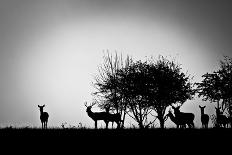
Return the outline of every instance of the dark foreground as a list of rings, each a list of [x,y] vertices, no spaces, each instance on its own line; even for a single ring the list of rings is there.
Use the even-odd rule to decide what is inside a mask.
[[[114,151],[112,152],[125,150],[130,152],[131,151],[144,151],[159,150],[171,152],[175,151],[179,152],[181,150],[186,149],[193,153],[197,153],[198,149],[208,149],[204,151],[214,151],[214,149],[220,149],[220,151],[228,151],[224,148],[232,148],[232,129],[175,129],[146,129],[142,130],[138,129],[123,129],[119,130],[115,129],[96,129],[49,129],[45,130],[39,129],[32,129],[28,128],[22,129],[5,129],[0,129],[0,138],[1,144],[3,143],[7,146],[18,146],[21,148],[33,148],[39,151],[47,148],[51,149],[55,151],[78,151],[94,152],[98,151],[103,152],[107,150]]]

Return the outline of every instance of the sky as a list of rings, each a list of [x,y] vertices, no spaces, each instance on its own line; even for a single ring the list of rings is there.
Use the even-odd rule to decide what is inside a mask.
[[[224,55],[231,56],[232,46],[231,42],[232,38],[232,3],[228,0],[122,0],[35,0],[0,0],[0,126],[27,126],[40,127],[39,112],[38,105],[46,105],[44,110],[50,114],[48,126],[58,127],[64,122],[75,126],[81,123],[87,127],[94,127],[94,123],[86,114],[84,102],[91,102],[94,97],[90,94],[95,91],[92,84],[98,68],[103,62],[103,51],[123,53],[123,56],[130,55],[136,60],[143,60],[147,57],[161,55],[174,58],[182,65],[183,70],[194,76],[194,82],[201,82],[201,75],[216,70],[219,66],[219,60],[222,60]],[[211,103],[202,101],[196,97],[193,101],[188,101],[181,107],[181,111],[188,112],[193,112],[196,116],[195,120],[196,126],[200,126],[200,110],[197,105],[207,105],[205,112],[211,115],[216,113]],[[92,111],[100,111],[95,106]],[[127,121],[128,124],[136,122]],[[170,121],[169,125],[173,125]]]

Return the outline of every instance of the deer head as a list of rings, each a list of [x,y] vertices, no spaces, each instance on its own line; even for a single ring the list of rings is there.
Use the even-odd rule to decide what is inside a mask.
[[[174,113],[176,113],[180,112],[180,106],[174,107],[172,104],[172,108],[174,111]]]
[[[201,107],[199,104],[199,108],[204,109],[206,106]]]
[[[219,108],[215,107],[216,111],[217,116],[218,115],[223,114],[222,110],[221,112],[221,107],[217,107]]]
[[[90,112],[92,107],[93,106],[97,103],[96,102],[89,105],[88,105],[86,101],[84,104],[85,105],[87,109],[86,108],[86,112]]]
[[[42,113],[43,111],[43,107],[44,109],[45,105],[42,106],[38,105],[39,108]]]

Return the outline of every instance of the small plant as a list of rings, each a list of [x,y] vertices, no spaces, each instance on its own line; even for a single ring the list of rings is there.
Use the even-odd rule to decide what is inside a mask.
[[[65,122],[61,124],[62,129],[63,129],[67,128],[64,126],[68,123],[66,122]]]
[[[77,127],[74,125],[69,124],[69,128],[71,129],[75,129]]]
[[[83,128],[83,126],[81,122],[79,122],[78,127],[79,128]]]

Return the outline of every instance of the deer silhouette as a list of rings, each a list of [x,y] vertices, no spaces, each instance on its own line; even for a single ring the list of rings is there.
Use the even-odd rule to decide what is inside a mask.
[[[226,128],[228,125],[230,121],[229,118],[227,118],[224,114],[223,116],[223,111],[222,113],[220,109],[222,108],[218,107],[219,108],[215,107],[216,111],[216,115],[217,119],[216,120],[218,127],[222,127]]]
[[[200,104],[199,106],[201,113],[201,118],[202,128],[208,128],[209,118],[209,116],[208,115],[204,113],[204,110],[206,106],[201,107]]]
[[[95,129],[97,129],[97,121],[102,120],[104,121],[106,125],[106,130],[108,127],[108,122],[109,122],[107,118],[107,116],[108,112],[94,112],[91,110],[93,105],[97,104],[96,103],[92,103],[92,104],[88,106],[86,101],[84,104],[87,108],[86,111],[89,117],[93,119],[91,120],[94,120],[95,124]]]
[[[119,113],[112,114],[108,111],[110,111],[110,106],[106,105],[105,108],[106,112],[108,116],[107,115],[107,120],[110,122],[112,122],[112,129],[113,127],[114,121],[117,125],[117,128],[120,128],[120,123],[122,122],[121,119],[121,114]]]
[[[88,106],[87,103],[86,101],[84,105],[87,107],[86,111],[89,117],[93,119],[95,123],[95,129],[97,129],[97,121],[102,120],[104,121],[106,125],[106,129],[108,129],[108,123],[111,122],[112,122],[112,126],[113,126],[113,122],[116,122],[117,124],[117,128],[121,127],[120,126],[121,119],[121,115],[119,113],[115,114],[113,114],[109,113],[109,109],[107,109],[107,107],[105,112],[94,112],[91,110],[92,106],[96,104],[97,103],[92,103],[92,104]]]
[[[180,112],[180,106],[175,107],[173,106],[171,107],[174,109],[174,113],[176,118],[177,119],[182,122],[182,121],[187,124],[189,128],[194,128],[194,121],[195,115],[192,113],[188,113]]]
[[[45,105],[42,106],[38,105],[38,106],[40,110],[40,118],[42,125],[42,129],[46,129],[47,127],[47,126],[49,115],[48,113],[43,111],[43,107],[44,109]]]
[[[122,121],[121,120],[121,114],[119,113],[114,114],[108,113],[108,121],[111,122],[112,122],[112,129],[113,127],[113,126],[114,121],[117,125],[117,128],[120,128],[120,125]]]
[[[172,122],[176,124],[177,128],[186,128],[186,122],[181,119],[178,119],[174,116],[170,110],[169,110],[168,114],[165,116],[169,117]]]

